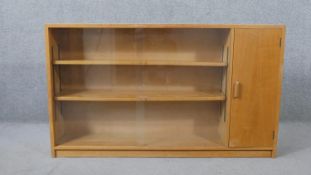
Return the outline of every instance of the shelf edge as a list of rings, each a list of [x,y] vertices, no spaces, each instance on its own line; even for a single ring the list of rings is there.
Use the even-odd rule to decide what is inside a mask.
[[[101,61],[95,60],[97,61],[91,60],[84,61],[70,60],[57,60],[52,63],[55,65],[130,65],[128,66],[133,65],[140,66],[138,65],[147,66],[189,66],[216,67],[225,67],[228,65],[224,62],[184,62],[186,63],[178,62],[180,63],[172,62],[165,62],[157,61],[143,62],[139,62],[117,61]]]

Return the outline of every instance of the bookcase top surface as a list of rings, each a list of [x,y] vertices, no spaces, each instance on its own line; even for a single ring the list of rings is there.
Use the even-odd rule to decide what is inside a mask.
[[[101,24],[97,23],[79,24],[74,24],[58,23],[56,24],[45,24],[46,29],[47,28],[285,28],[285,24],[120,24]]]

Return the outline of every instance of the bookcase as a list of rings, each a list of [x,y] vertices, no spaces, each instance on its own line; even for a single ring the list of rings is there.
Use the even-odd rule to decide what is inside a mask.
[[[274,157],[276,153],[282,72],[285,29],[284,25],[233,25],[199,24],[47,24],[45,28],[46,36],[46,46],[49,120],[52,157],[214,157]]]

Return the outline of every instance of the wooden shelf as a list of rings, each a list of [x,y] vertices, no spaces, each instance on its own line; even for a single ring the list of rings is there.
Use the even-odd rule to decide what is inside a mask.
[[[145,133],[145,135],[137,135],[130,132],[127,134],[120,135],[116,133],[99,133],[101,134],[90,133],[76,137],[71,137],[65,136],[60,140],[58,145],[54,148],[57,150],[212,150],[218,150],[227,148],[221,143],[220,135],[218,135],[216,130],[214,132],[208,133],[204,135],[197,135],[194,133],[185,133],[181,134],[176,131],[171,130],[167,133]]]
[[[204,92],[196,91],[176,91],[172,90],[168,91],[134,90],[130,91],[108,90],[65,90],[55,97],[56,100],[61,101],[225,101],[225,95],[219,91]]]
[[[220,67],[225,67],[228,65],[224,62],[219,62],[199,61],[182,61],[178,59],[172,59],[166,60],[162,59],[150,60],[127,59],[119,60],[105,60],[101,59],[87,60],[80,60],[76,59],[78,60],[56,60],[54,61],[54,65],[145,65],[172,66],[199,66]]]

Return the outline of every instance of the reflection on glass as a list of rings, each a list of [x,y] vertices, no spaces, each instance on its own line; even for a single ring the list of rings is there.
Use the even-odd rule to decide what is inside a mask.
[[[223,120],[225,105],[225,96],[226,68],[228,52],[229,29],[145,29],[141,28],[133,29],[81,29],[53,29],[53,59],[58,66],[55,70],[55,77],[58,82],[55,86],[56,95],[63,120],[58,125],[63,128],[58,144],[63,146],[88,145],[112,147],[122,146],[130,148],[145,147],[156,149],[172,149],[197,147],[223,146],[223,136],[225,129]]]

